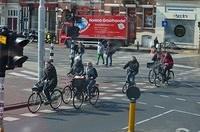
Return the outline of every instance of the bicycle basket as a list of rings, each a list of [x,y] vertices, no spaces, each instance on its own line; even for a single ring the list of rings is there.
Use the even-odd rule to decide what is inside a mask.
[[[82,90],[85,86],[86,82],[85,78],[74,78],[72,81],[72,86],[77,88],[78,90]]]
[[[148,62],[147,64],[147,68],[152,68],[154,64],[154,62]]]
[[[40,91],[41,92],[42,91],[44,86],[44,82],[39,82],[35,84],[32,89],[34,91]]]

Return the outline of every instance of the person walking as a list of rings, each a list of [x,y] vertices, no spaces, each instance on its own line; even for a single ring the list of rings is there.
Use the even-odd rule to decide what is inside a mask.
[[[85,52],[85,48],[84,45],[80,42],[78,42],[77,54],[80,56],[81,61],[82,61],[82,57]]]
[[[74,40],[72,40],[70,46],[70,57],[71,65],[70,63],[71,69],[74,63],[75,55],[77,52],[77,44],[76,46]]]
[[[101,57],[104,65],[104,45],[100,42],[98,42],[97,49],[97,60],[96,65],[100,64],[99,63],[99,60]]]

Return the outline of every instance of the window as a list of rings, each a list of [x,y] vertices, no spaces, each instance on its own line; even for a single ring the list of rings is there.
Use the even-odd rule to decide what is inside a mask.
[[[144,8],[144,27],[148,27],[153,28],[153,8]]]

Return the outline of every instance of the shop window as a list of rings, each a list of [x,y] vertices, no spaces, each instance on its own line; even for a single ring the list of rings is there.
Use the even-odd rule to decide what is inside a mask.
[[[137,20],[136,24],[137,22],[137,27],[142,27],[142,24],[143,20],[142,22],[143,18],[143,15],[141,14],[137,14]]]
[[[144,22],[143,20],[144,24],[144,28],[145,27],[153,28],[153,8],[144,8]]]

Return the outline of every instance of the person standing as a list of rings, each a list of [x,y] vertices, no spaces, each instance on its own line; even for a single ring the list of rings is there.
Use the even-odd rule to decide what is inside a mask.
[[[85,48],[83,44],[80,42],[78,44],[77,52],[80,57],[80,58],[82,62],[82,57],[85,52]]]
[[[104,65],[104,45],[100,42],[98,42],[97,49],[97,60],[96,65],[100,64],[99,63],[100,56],[102,59]]]
[[[112,66],[112,59],[113,51],[113,47],[110,41],[107,42],[106,53],[106,65],[107,67],[109,62],[109,66]]]
[[[72,40],[70,46],[70,59],[71,65],[70,63],[71,69],[74,63],[75,55],[77,51],[76,52],[77,48],[77,45],[75,45],[74,40]]]

